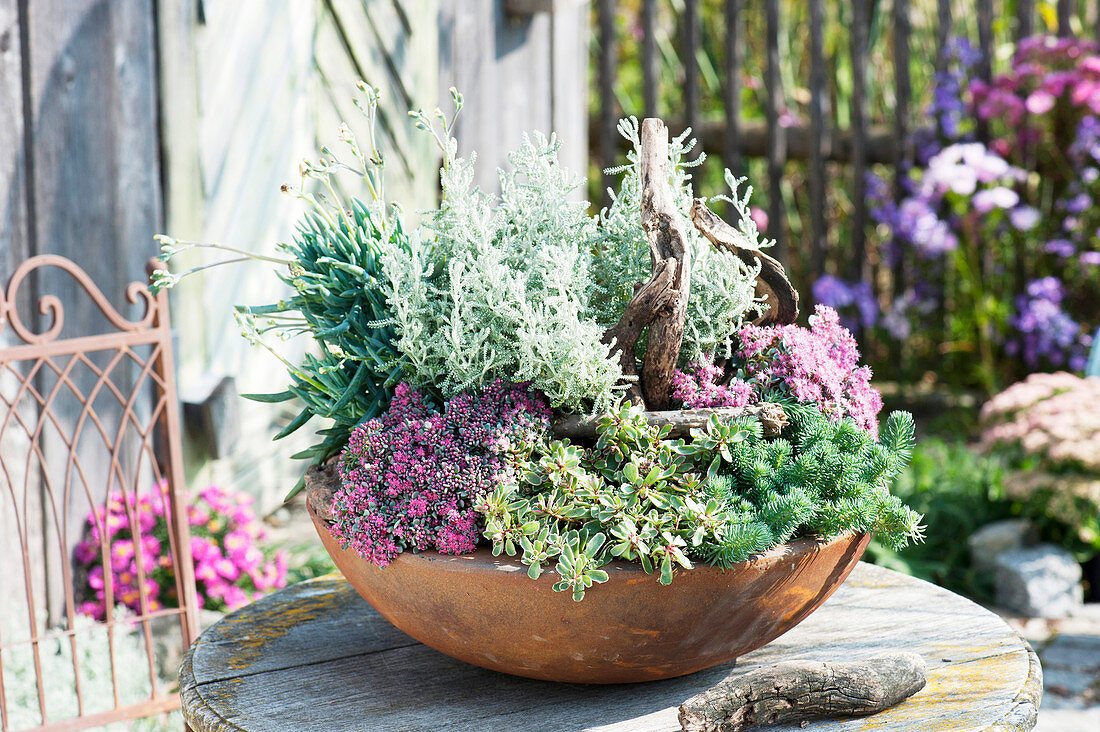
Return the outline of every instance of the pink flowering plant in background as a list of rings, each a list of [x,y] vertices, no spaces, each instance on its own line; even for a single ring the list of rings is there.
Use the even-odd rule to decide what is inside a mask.
[[[506,471],[531,450],[532,442],[548,430],[551,409],[545,399],[524,386],[496,380],[479,393],[463,393],[447,401],[441,411],[433,407],[425,395],[404,384],[398,385],[389,409],[381,418],[368,420],[355,428],[339,460],[340,488],[333,501],[331,535],[380,567],[388,565],[402,550],[435,550],[445,554],[460,554],[472,551],[479,540],[479,520],[474,505],[497,485]]]
[[[981,410],[981,450],[999,455],[1014,472],[1006,484],[1007,496],[1017,502],[1017,511],[1031,518],[1050,539],[1060,542],[1084,561],[1100,554],[1100,394],[1100,377],[1081,377],[1065,372],[1034,374],[990,399]]]
[[[139,584],[143,575],[148,612],[178,605],[178,593],[168,532],[168,521],[163,489],[140,494],[112,492],[104,506],[95,509],[87,515],[85,538],[74,548],[74,563],[79,579],[76,595],[83,598],[77,611],[103,621],[107,613],[107,586],[110,582],[115,602],[135,612],[142,612]],[[252,496],[209,485],[187,507],[199,607],[215,610],[233,610],[286,583],[286,556],[281,550],[269,559],[259,546],[265,535],[252,507]]]
[[[686,372],[677,370],[673,382],[673,396],[688,408],[737,407],[762,401],[788,398],[798,402],[813,404],[834,421],[849,418],[872,435],[878,435],[878,415],[883,405],[881,394],[870,384],[871,368],[859,364],[860,353],[854,337],[840,322],[839,314],[831,308],[818,305],[809,320],[810,328],[793,325],[759,327],[747,324],[738,335],[739,344],[731,362],[736,374],[726,383],[721,383],[724,370],[711,363],[693,363]]]

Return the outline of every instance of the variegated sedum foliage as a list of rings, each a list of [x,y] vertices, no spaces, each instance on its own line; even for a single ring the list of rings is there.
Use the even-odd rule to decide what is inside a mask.
[[[611,191],[612,204],[600,214],[598,241],[591,271],[595,284],[589,300],[588,315],[604,327],[616,324],[633,293],[633,283],[648,281],[651,272],[650,251],[641,223],[640,210],[641,185],[639,163],[640,134],[638,120],[633,117],[619,121],[619,133],[632,144],[626,164],[613,170],[623,175],[619,192]],[[741,324],[755,315],[757,310],[754,291],[757,268],[750,268],[728,251],[716,249],[688,223],[685,227],[691,258],[691,283],[681,356],[683,363],[695,362],[705,355],[726,359],[732,355],[732,339]],[[679,209],[686,217],[693,201],[690,168],[700,164],[705,156],[701,153],[693,162],[685,159],[695,145],[686,132],[670,141],[669,150],[670,183]],[[743,179],[736,179],[727,170],[726,180],[731,189],[732,197],[721,197],[733,206],[739,220],[734,224],[747,240],[758,247],[770,246],[772,242],[762,239],[749,213],[750,186],[738,196]]]

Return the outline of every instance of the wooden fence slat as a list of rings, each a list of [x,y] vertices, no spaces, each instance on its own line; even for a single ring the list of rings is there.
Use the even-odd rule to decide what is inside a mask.
[[[991,80],[992,74],[993,39],[993,11],[992,0],[977,0],[977,14],[978,36],[980,56],[976,70],[978,77],[983,81],[987,83]],[[989,126],[985,120],[978,118],[977,123],[978,139],[987,143],[989,139]]]
[[[615,156],[617,131],[617,112],[614,94],[614,88],[616,61],[616,52],[614,18],[615,13],[614,0],[598,0],[599,65],[598,82],[601,105],[599,132],[600,138],[600,148],[599,163],[602,170],[613,164]],[[605,204],[609,203],[608,189],[614,185],[615,177],[605,172],[603,176],[602,200]]]
[[[942,72],[946,65],[946,59],[945,52],[948,40],[952,33],[952,26],[953,22],[952,15],[951,0],[937,0],[936,45],[936,58],[935,67],[938,72]]]
[[[765,85],[767,96],[766,119],[768,130],[767,167],[768,171],[769,217],[768,235],[776,241],[772,254],[780,262],[786,262],[786,241],[785,208],[782,196],[782,183],[786,153],[786,133],[779,123],[779,117],[784,103],[780,72],[778,43],[779,29],[779,13],[778,0],[766,0],[766,52]]]
[[[1075,0],[1058,0],[1057,9],[1058,31],[1058,35],[1062,37],[1068,37],[1072,35],[1071,18],[1075,4]]]
[[[1033,34],[1034,0],[1017,0],[1016,9],[1017,20],[1016,33],[1017,40],[1025,38]]]
[[[866,246],[866,187],[864,177],[866,170],[866,73],[868,14],[867,0],[855,0],[851,3],[852,23],[850,30],[850,55],[853,79],[851,105],[852,157],[852,209],[850,238],[852,243],[850,274],[853,281],[867,281],[869,273]]]
[[[741,14],[742,0],[726,0],[725,7],[726,34],[725,39],[725,122],[723,160],[725,167],[738,176],[742,175],[742,163],[740,145],[741,93],[741,80],[744,52],[742,19]],[[698,130],[696,135],[701,135],[703,130]]]
[[[565,3],[559,3],[548,17],[551,25],[551,54],[550,63],[551,85],[551,127],[563,145],[558,156],[562,164],[577,175],[587,176],[588,150],[587,146],[589,93],[588,78],[589,46],[588,48],[590,9],[588,0],[573,0]],[[587,192],[583,186],[574,191],[575,200],[587,200]]]
[[[809,0],[810,42],[810,128],[811,132],[809,181],[811,232],[811,276],[815,280],[824,274],[827,236],[827,225],[825,215],[825,157],[828,141],[825,125],[825,64],[823,41],[825,14],[822,0]]]
[[[685,116],[687,126],[697,132],[700,120],[700,95],[698,54],[700,46],[701,18],[699,11],[699,0],[685,0],[685,8],[683,17],[684,35],[684,45],[682,57],[684,72],[684,94]],[[698,156],[698,150],[694,152]]]
[[[905,197],[905,183],[907,179],[912,158],[912,148],[909,137],[909,110],[911,95],[910,60],[910,8],[908,0],[894,0],[893,16],[894,36],[895,114],[895,137],[898,143],[900,154],[894,168],[894,197],[898,204]],[[895,259],[892,270],[894,297],[900,296],[905,288],[905,274],[902,242],[895,237]]]
[[[657,0],[643,0],[641,11],[641,26],[642,30],[641,49],[641,61],[643,77],[643,104],[645,117],[654,117],[658,115],[659,73],[659,60],[656,45],[656,30]]]

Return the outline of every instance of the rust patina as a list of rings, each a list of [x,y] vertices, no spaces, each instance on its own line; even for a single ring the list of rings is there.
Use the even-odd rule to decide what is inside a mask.
[[[589,590],[582,602],[574,602],[569,592],[554,592],[552,572],[532,581],[517,558],[496,557],[486,548],[462,556],[404,552],[387,568],[380,568],[339,545],[331,536],[325,519],[331,499],[331,484],[315,473],[307,481],[310,514],[325,547],[344,576],[377,611],[405,633],[440,652],[478,666],[530,678],[573,683],[633,683],[681,676],[727,662],[770,642],[802,621],[831,595],[854,568],[869,541],[869,535],[848,535],[829,541],[802,538],[724,570],[701,564],[690,570],[678,570],[671,585],[662,585],[638,565],[617,560],[606,566],[610,580]]]

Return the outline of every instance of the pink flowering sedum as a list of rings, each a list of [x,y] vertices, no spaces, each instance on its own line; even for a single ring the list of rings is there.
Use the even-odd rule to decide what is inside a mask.
[[[74,562],[79,574],[84,577],[84,586],[76,589],[85,598],[78,606],[77,611],[103,621],[107,614],[108,584],[116,604],[123,604],[136,613],[142,611],[141,585],[145,588],[145,607],[150,612],[178,605],[178,593],[168,538],[168,521],[163,483],[156,492],[139,494],[113,492],[104,506],[91,511],[86,520],[86,538],[74,548]],[[281,551],[270,561],[256,544],[265,536],[252,508],[252,497],[210,485],[188,508],[192,554],[199,606],[217,610],[233,610],[286,583],[286,557]]]
[[[990,399],[981,409],[982,447],[988,450],[998,446],[1016,446],[1028,457],[1037,458],[1043,468],[1053,470],[1078,469],[1095,475],[1100,473],[1100,377],[1082,378],[1065,372],[1051,374],[1035,373]]]
[[[757,402],[776,392],[799,401],[815,404],[834,421],[848,416],[877,438],[878,414],[883,405],[880,393],[870,385],[871,369],[860,365],[858,347],[852,334],[840,324],[838,313],[833,308],[817,305],[808,329],[796,325],[770,326],[745,326],[739,335],[740,343],[734,355],[734,363],[739,367],[738,376],[721,385],[722,369],[707,361],[690,364],[687,372],[677,370],[673,379],[673,398],[681,402],[685,408],[738,407]]]
[[[746,406],[756,400],[752,385],[740,379],[733,379],[727,384],[721,384],[722,370],[707,359],[689,364],[687,373],[676,369],[672,381],[673,392],[672,397],[683,404],[684,408],[695,409],[734,407]]]
[[[402,550],[435,550],[449,555],[473,551],[479,536],[478,515],[472,508],[479,498],[492,489],[523,445],[548,428],[550,415],[549,403],[526,387],[497,380],[479,393],[463,393],[448,401],[441,413],[432,407],[421,394],[405,384],[398,385],[388,411],[380,418],[361,423],[353,431],[339,461],[341,487],[334,498],[331,534],[342,543],[378,566],[387,566]]]

